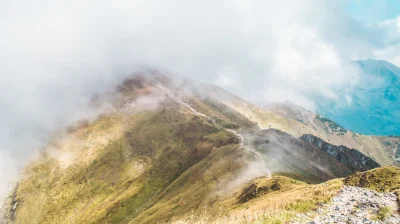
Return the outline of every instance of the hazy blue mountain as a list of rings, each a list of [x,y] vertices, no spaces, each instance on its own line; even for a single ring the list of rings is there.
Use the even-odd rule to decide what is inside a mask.
[[[357,88],[351,91],[347,98],[349,102],[324,102],[319,104],[319,111],[322,115],[335,121],[350,130],[364,134],[377,135],[400,135],[400,68],[386,61],[380,60],[367,59],[355,62],[363,72],[361,81]]]

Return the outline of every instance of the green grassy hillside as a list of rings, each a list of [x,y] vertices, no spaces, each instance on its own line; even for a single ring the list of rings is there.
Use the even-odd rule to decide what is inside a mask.
[[[343,180],[346,185],[356,186],[360,187],[367,188],[380,192],[384,192],[399,191],[400,189],[400,168],[391,166],[387,166],[389,167],[384,167],[371,170],[361,173],[357,173],[348,177]]]
[[[124,223],[133,219],[141,213],[151,207],[160,199],[162,195],[174,189],[173,182],[190,168],[220,148],[231,149],[238,142],[233,135],[217,129],[209,122],[192,115],[167,108],[161,110],[136,114],[129,119],[129,123],[124,122],[121,133],[115,134],[115,124],[106,125],[110,120],[118,118],[105,117],[82,129],[70,136],[71,140],[77,140],[82,134],[80,146],[91,144],[99,144],[104,137],[96,142],[88,136],[102,129],[103,135],[112,135],[106,144],[102,145],[101,149],[74,149],[73,162],[64,167],[55,157],[61,154],[63,150],[44,151],[42,159],[31,166],[27,171],[17,190],[17,197],[20,202],[15,216],[18,221],[24,223],[57,223],[63,220],[70,220],[74,223],[100,222],[109,223]],[[91,157],[92,161],[85,162],[87,157]]]

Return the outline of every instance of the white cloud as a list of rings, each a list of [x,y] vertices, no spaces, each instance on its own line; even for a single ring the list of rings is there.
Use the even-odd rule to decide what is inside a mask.
[[[345,95],[346,102],[348,105],[349,106],[353,105],[352,104],[352,99],[349,95]]]
[[[377,59],[386,60],[400,67],[400,57],[399,53],[400,47],[400,16],[397,17],[389,20],[383,21],[377,24],[373,25],[374,26],[381,31],[382,37],[382,42],[385,44],[382,47],[374,49],[371,56]]]
[[[223,67],[221,71],[216,74],[216,78],[214,82],[217,85],[224,88],[234,87],[234,86],[238,84],[230,77],[236,76],[240,75],[236,73],[236,70],[230,67]]]

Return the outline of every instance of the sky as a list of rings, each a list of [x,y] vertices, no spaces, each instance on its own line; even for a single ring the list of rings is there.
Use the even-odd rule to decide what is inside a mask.
[[[333,99],[339,102],[346,102],[347,92],[358,86],[361,72],[350,62],[355,59],[378,58],[400,65],[399,51],[400,22],[394,1],[378,1],[284,0],[280,1],[264,0],[205,0],[201,1],[179,0],[110,0],[0,0],[0,143],[0,195],[5,194],[29,159],[45,144],[51,134],[82,118],[95,117],[98,113],[87,106],[92,96],[109,90],[137,70],[144,67],[156,69],[166,73],[184,75],[194,79],[218,85],[254,103],[262,105],[268,102],[290,100],[309,109],[315,109],[315,104],[310,96],[317,96],[322,99]]]
[[[363,22],[372,24],[380,22],[386,20],[392,19],[400,15],[400,3],[396,0],[350,0],[346,2],[347,6],[346,6],[349,12],[355,19]]]

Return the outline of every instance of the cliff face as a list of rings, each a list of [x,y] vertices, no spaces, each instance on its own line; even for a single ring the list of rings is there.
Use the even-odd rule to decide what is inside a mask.
[[[342,163],[347,165],[358,171],[364,171],[375,168],[380,167],[380,165],[372,159],[359,151],[355,149],[351,149],[342,145],[338,146],[330,144],[315,136],[309,134],[305,134],[300,138],[304,141],[311,143],[335,158]]]

